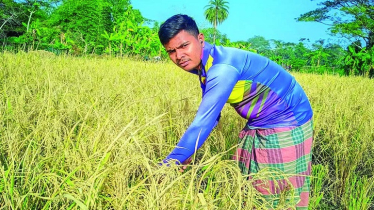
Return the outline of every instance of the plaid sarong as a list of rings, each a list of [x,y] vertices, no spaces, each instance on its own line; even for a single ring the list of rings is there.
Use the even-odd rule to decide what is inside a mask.
[[[298,209],[308,209],[310,186],[311,163],[313,134],[312,119],[302,126],[294,127],[266,129],[251,129],[247,126],[240,132],[239,136],[240,140],[239,145],[233,159],[237,160],[243,175],[253,175],[260,170],[265,168],[280,172],[286,176],[277,176],[264,180],[258,180],[254,182],[254,187],[264,196],[267,201],[271,201],[269,208],[276,208],[282,201],[292,205]],[[293,191],[292,199],[284,199],[284,196],[288,191]]]

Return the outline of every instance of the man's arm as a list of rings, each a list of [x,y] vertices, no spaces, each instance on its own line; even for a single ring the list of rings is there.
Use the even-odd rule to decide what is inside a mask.
[[[182,163],[192,155],[196,150],[200,148],[207,138],[215,125],[218,117],[222,109],[229,97],[232,91],[240,76],[237,70],[232,66],[224,64],[217,64],[212,66],[207,74],[206,87],[205,93],[196,115],[192,123],[184,134],[175,148],[166,158],[163,162],[167,162],[172,159],[175,159]]]

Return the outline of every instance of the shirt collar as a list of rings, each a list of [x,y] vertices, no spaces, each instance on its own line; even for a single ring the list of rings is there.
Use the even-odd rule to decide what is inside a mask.
[[[209,42],[204,42],[204,45],[202,57],[202,61],[203,67],[205,67],[210,54],[211,50],[214,46],[208,43]]]

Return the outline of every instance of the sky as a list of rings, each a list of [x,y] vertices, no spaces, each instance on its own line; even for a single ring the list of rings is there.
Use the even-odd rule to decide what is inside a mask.
[[[312,44],[317,40],[322,39],[334,43],[337,38],[329,35],[328,26],[320,23],[312,22],[298,22],[294,19],[302,14],[315,9],[319,7],[318,4],[321,0],[232,0],[225,0],[229,2],[229,17],[220,25],[216,28],[223,34],[226,34],[231,41],[245,41],[255,36],[262,36],[268,40],[273,39],[288,42],[298,43],[301,38],[308,38]],[[161,22],[176,14],[186,14],[194,18],[197,23],[199,28],[203,28],[214,27],[205,19],[204,12],[204,7],[208,4],[209,0],[132,0],[133,9],[139,9],[143,17]]]

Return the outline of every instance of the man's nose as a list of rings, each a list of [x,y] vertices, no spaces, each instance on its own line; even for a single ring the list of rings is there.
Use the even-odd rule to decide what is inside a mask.
[[[180,49],[176,49],[176,56],[178,60],[182,59],[183,55],[183,51]]]

